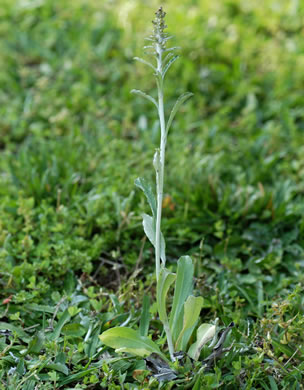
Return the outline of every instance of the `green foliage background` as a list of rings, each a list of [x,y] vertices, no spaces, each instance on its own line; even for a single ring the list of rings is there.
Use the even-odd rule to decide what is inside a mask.
[[[62,361],[67,342],[76,351],[67,371],[42,367],[43,389],[53,388],[54,378],[63,388],[66,377],[78,374],[88,355],[83,336],[90,326],[96,331],[119,315],[122,323],[132,311],[131,323],[137,324],[143,291],[152,291],[153,253],[149,244],[144,241],[140,214],[148,209],[142,195],[134,186],[135,177],[142,175],[153,181],[152,157],[158,142],[158,125],[154,110],[148,103],[130,94],[130,89],[155,90],[154,79],[143,65],[134,63],[133,56],[143,56],[144,37],[150,34],[153,14],[159,5],[156,1],[52,1],[0,0],[0,293],[2,301],[12,295],[11,302],[0,306],[0,320],[21,329],[40,324],[27,337],[18,335],[11,350],[7,336],[0,338],[5,353],[0,352],[1,382],[2,389],[17,388],[22,370],[9,375],[8,370],[15,365],[8,351],[19,357],[21,349],[28,348],[24,364],[29,376],[33,371],[29,362],[49,357],[54,364]],[[178,95],[187,90],[195,94],[175,120],[169,139],[163,229],[167,242],[168,257],[173,269],[179,255],[189,253],[196,261],[197,287],[205,298],[204,315],[211,320],[218,316],[226,326],[232,319],[238,326],[232,337],[238,346],[201,385],[228,388],[299,388],[302,381],[303,350],[304,184],[304,109],[303,86],[304,62],[304,9],[301,1],[265,0],[261,3],[252,0],[176,1],[163,2],[173,45],[179,45],[181,58],[172,68],[166,83],[168,111]],[[35,350],[28,345],[54,314],[57,302],[65,295],[66,299],[59,308],[59,315],[72,306],[81,311],[67,320],[85,327],[77,329],[76,341],[58,330],[58,350],[50,341]],[[73,381],[80,384],[104,382],[102,386],[121,386],[106,371],[113,369],[99,366]],[[123,270],[118,301],[108,294],[118,288],[114,275],[116,267]],[[136,265],[141,269],[138,282],[127,280]],[[130,373],[132,367],[114,369],[113,373]],[[29,390],[35,387],[35,376],[26,381]],[[124,387],[132,389],[132,376],[128,375]],[[88,319],[86,325],[78,317],[80,313]],[[99,315],[91,317],[92,309]]]

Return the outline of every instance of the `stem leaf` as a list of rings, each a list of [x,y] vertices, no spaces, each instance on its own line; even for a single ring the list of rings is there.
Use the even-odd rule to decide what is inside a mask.
[[[156,70],[156,68],[149,62],[139,57],[134,57],[134,60],[136,60],[148,66],[154,70],[155,72]]]
[[[131,93],[137,94],[138,95],[148,100],[153,103],[156,107],[158,110],[158,105],[155,99],[149,95],[140,90],[134,89],[130,91],[132,92]]]
[[[155,248],[156,239],[155,238],[156,234],[155,223],[155,218],[152,217],[146,214],[143,214],[143,226],[145,233],[149,240]],[[161,232],[160,249],[160,256],[164,265],[165,265],[166,261],[165,250],[165,242],[163,234]]]
[[[175,47],[167,48],[163,51],[166,52],[171,52],[179,49],[181,48],[177,46]]]
[[[168,134],[170,128],[176,114],[182,104],[194,94],[190,92],[185,92],[187,93],[182,94],[177,100],[174,105],[169,117],[166,128],[166,134]]]
[[[169,272],[169,270],[163,267],[162,267],[159,275],[159,279],[157,285],[157,305],[158,309],[159,317],[162,322],[163,323],[167,323],[168,321],[166,309],[166,300],[168,291],[170,287],[175,280],[176,278],[176,274]]]
[[[176,56],[172,57],[165,66],[163,71],[162,74],[162,78],[164,78],[167,72],[171,66],[179,57],[177,54]]]
[[[150,206],[153,216],[156,217],[156,212],[157,208],[156,207],[156,201],[155,196],[153,192],[152,188],[150,184],[146,179],[142,178],[137,178],[135,181],[135,185],[142,190],[146,197]]]

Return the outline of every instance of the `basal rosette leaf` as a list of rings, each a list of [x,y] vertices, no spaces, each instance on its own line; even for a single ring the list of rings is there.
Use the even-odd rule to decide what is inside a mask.
[[[156,343],[146,336],[141,336],[139,332],[127,327],[114,327],[103,332],[99,337],[102,342],[109,347],[114,348],[116,352],[124,352],[132,354],[137,356],[144,357],[148,356],[153,353],[155,353],[162,357],[163,359],[167,360],[166,356],[162,353]]]

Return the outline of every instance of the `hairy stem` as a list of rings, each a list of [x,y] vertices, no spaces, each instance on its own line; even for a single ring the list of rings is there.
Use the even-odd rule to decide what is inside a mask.
[[[155,250],[156,272],[157,281],[158,280],[160,269],[160,257],[161,235],[161,222],[162,212],[163,190],[164,176],[165,154],[166,141],[165,126],[164,108],[163,97],[163,93],[162,86],[159,86],[158,91],[158,109],[160,125],[161,133],[160,151],[159,162],[159,168],[156,172],[157,192],[157,206],[156,229],[156,241]]]
[[[176,360],[174,356],[174,348],[173,343],[172,336],[169,325],[168,323],[164,323],[164,328],[167,338],[168,345],[170,357],[173,362]]]
[[[157,82],[158,90],[158,110],[161,136],[160,143],[159,160],[158,169],[156,169],[157,198],[156,234],[155,241],[155,252],[156,272],[157,282],[159,278],[161,259],[160,260],[161,240],[161,225],[162,209],[163,195],[164,177],[165,157],[166,139],[167,141],[164,107],[164,100],[162,72],[163,71],[162,54],[162,49],[161,45],[157,45],[156,50],[158,54],[157,59],[158,84]],[[175,360],[174,355],[174,349],[171,331],[168,323],[164,323],[164,329],[166,334],[169,351],[172,362]]]

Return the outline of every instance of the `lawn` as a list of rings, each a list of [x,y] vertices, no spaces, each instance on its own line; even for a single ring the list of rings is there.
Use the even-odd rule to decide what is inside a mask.
[[[217,324],[219,332],[234,323],[225,340],[223,352],[213,364],[201,370],[202,362],[213,350],[205,345],[195,368],[190,360],[178,368],[178,379],[160,383],[151,373],[142,357],[116,352],[101,341],[99,335],[108,329],[123,325],[139,330],[146,315],[150,336],[169,356],[156,304],[156,282],[153,247],[145,236],[141,215],[150,211],[144,195],[134,184],[136,177],[145,177],[151,184],[155,181],[152,160],[160,139],[157,113],[150,102],[130,93],[131,89],[140,89],[156,97],[156,85],[150,68],[132,58],[144,56],[144,38],[151,34],[154,13],[160,5],[156,1],[124,0],[0,0],[0,390],[99,389],[266,389],[304,389],[304,76],[304,4],[298,0],[204,0],[163,1],[168,29],[180,56],[166,76],[165,97],[167,115],[178,96],[187,91],[195,94],[177,113],[168,137],[163,208],[162,231],[166,239],[167,269],[176,273],[178,257],[191,255],[194,265],[194,295],[203,297],[199,323]],[[170,290],[168,310],[174,296]]]

